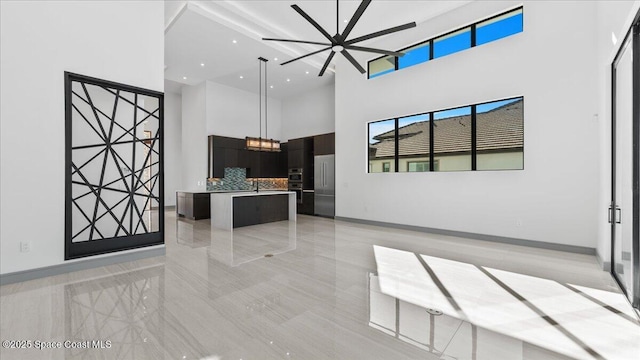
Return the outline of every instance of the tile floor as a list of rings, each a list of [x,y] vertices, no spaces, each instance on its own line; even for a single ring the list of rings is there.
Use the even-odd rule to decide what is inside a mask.
[[[125,263],[4,286],[0,288],[0,337],[4,340],[59,341],[73,341],[76,346],[59,349],[0,349],[1,359],[437,359],[497,360],[502,359],[640,359],[640,322],[608,273],[600,271],[593,256],[567,253],[343,222],[301,215],[296,222],[279,222],[238,229],[232,232],[211,230],[208,220],[193,221],[176,218],[171,210],[166,215],[166,256]],[[82,348],[87,340],[102,340],[103,349]]]

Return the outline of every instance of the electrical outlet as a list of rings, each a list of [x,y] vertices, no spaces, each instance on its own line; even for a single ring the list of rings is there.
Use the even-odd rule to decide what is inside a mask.
[[[30,242],[26,241],[22,241],[20,244],[20,251],[23,252],[30,252],[31,246]]]

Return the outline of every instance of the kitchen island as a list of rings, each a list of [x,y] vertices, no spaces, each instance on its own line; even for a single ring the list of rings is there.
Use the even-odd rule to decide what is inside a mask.
[[[215,193],[244,192],[249,192],[252,190],[209,190],[211,191],[203,190],[178,190],[176,193],[176,213],[177,217],[185,217],[192,220],[209,219],[211,206],[210,201],[210,194]]]
[[[210,193],[211,213],[211,226],[218,228],[229,230],[240,227],[284,220],[296,221],[296,197],[295,192],[283,191],[263,191],[257,192],[240,192]]]

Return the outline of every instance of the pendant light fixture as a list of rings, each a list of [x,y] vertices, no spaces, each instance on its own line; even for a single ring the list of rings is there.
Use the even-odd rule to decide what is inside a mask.
[[[280,141],[268,138],[268,111],[267,76],[267,58],[259,57],[259,114],[259,137],[246,137],[246,147],[248,150],[272,152],[280,152]],[[262,120],[263,108],[262,103],[263,77],[262,70],[264,66],[264,107],[265,129],[265,138],[262,138]]]

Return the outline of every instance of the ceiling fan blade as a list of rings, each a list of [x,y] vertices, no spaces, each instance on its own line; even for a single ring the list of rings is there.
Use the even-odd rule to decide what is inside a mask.
[[[405,24],[383,30],[366,35],[344,42],[345,45],[349,45],[366,40],[381,36],[408,29],[416,27],[416,22],[411,22],[406,24]]]
[[[336,53],[332,51],[326,60],[318,76],[323,76],[327,68],[330,63],[330,62],[335,54]]]
[[[319,31],[334,45],[335,41],[331,35],[325,30],[314,20],[299,7],[295,4],[290,6],[310,23]]]
[[[384,50],[380,49],[365,47],[356,46],[352,45],[345,45],[345,48],[351,50],[376,53],[394,56],[401,57],[405,55],[405,53],[393,51]]]
[[[366,73],[365,69],[352,57],[346,49],[341,51],[342,55],[350,61],[362,74]]]
[[[312,52],[302,56],[289,60],[285,62],[281,63],[281,65],[285,65],[292,62],[306,57],[311,56],[324,51],[331,49],[331,47],[326,47],[328,48],[324,48],[317,51]]]
[[[371,2],[371,0],[363,0],[349,22],[341,35],[341,36],[343,40],[347,38],[351,31],[358,21],[364,12]]]
[[[301,43],[308,44],[321,45],[328,46],[333,45],[329,43],[325,43],[310,41],[298,40],[288,39],[284,39],[266,38],[262,38],[262,40],[267,41],[279,41],[286,42]]]

